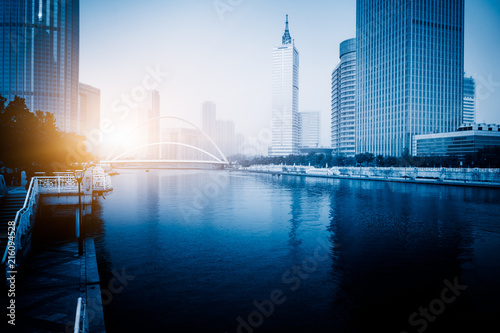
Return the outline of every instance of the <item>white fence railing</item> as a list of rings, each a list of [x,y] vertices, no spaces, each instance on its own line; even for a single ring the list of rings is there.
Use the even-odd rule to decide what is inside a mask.
[[[33,222],[35,218],[36,208],[40,194],[46,194],[63,193],[65,194],[78,193],[78,183],[72,172],[61,172],[54,176],[36,176],[31,179],[30,185],[23,207],[17,212],[13,227],[8,231],[14,236],[9,238],[2,260],[2,264],[6,263],[8,258],[16,258],[18,250],[22,249],[22,245],[21,238],[31,230]],[[111,179],[101,168],[96,167],[92,172],[92,191],[104,192],[112,190]]]
[[[17,253],[22,247],[21,238],[31,229],[36,213],[36,207],[38,203],[39,193],[39,188],[37,178],[32,178],[28,192],[23,206],[17,213],[15,217],[13,229],[9,229],[9,235],[7,245],[2,260],[2,264],[6,263],[8,258],[14,258],[13,261],[16,266],[18,262],[17,257]],[[13,238],[9,236],[13,234]]]
[[[39,188],[40,187],[40,194],[59,193],[78,193],[78,183],[72,172],[62,172],[55,175],[57,176],[37,176]],[[96,166],[92,171],[92,190],[101,192],[112,191],[111,178],[103,169]]]
[[[79,297],[78,299],[76,311],[74,328],[73,333],[87,333],[89,332],[88,325],[87,308],[85,303],[83,302],[82,297]]]
[[[408,178],[415,179],[419,178],[426,179],[432,179],[460,181],[467,182],[496,183],[500,183],[500,169],[462,168],[429,168],[407,167],[343,167],[317,168],[309,166],[291,165],[254,165],[243,169],[251,171],[281,173],[304,174],[318,176],[347,177],[376,178]]]
[[[37,180],[41,193],[78,193],[78,183],[75,177],[71,174],[61,174],[63,175],[51,176],[41,176],[34,178]]]

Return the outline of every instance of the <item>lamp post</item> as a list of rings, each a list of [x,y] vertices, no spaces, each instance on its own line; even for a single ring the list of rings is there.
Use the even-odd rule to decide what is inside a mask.
[[[75,179],[77,180],[78,184],[78,222],[76,226],[76,232],[78,240],[78,254],[79,256],[83,255],[83,236],[84,238],[82,227],[82,220],[81,199],[81,182],[84,176],[84,170],[75,170],[74,173]]]

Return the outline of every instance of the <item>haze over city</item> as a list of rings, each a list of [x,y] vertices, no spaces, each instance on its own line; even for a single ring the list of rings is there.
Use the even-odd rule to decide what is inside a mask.
[[[497,326],[500,309],[500,135],[500,0],[363,0],[297,1],[231,0],[0,0],[0,266],[2,273],[0,332],[113,332],[360,333],[376,331],[408,333],[487,332]]]
[[[143,2],[131,1],[112,1],[100,2],[90,0],[81,3],[80,81],[101,88],[102,108],[101,119],[108,118],[119,125],[112,107],[125,95],[130,95],[134,87],[141,85],[144,77],[148,75],[148,68],[169,73],[159,86],[162,115],[179,115],[200,125],[201,107],[204,100],[216,102],[218,118],[236,121],[236,130],[248,136],[257,136],[261,129],[270,127],[272,87],[272,48],[280,43],[285,25],[285,14],[290,17],[290,33],[300,53],[300,74],[299,111],[315,110],[321,112],[321,144],[328,147],[330,141],[331,73],[339,61],[339,42],[356,36],[356,1],[316,1],[307,3],[284,1],[169,1],[151,0]],[[476,122],[500,123],[500,67],[497,62],[500,47],[497,37],[500,33],[500,4],[497,0],[465,1],[465,75],[476,77]]]

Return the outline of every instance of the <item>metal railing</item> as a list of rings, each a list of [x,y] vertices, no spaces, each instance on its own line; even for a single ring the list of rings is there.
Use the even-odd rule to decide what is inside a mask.
[[[32,178],[28,192],[23,206],[17,213],[15,217],[14,223],[14,227],[13,231],[15,234],[14,239],[14,243],[12,247],[14,252],[14,257],[17,257],[17,253],[19,249],[22,249],[21,237],[23,236],[31,229],[35,214],[36,214],[36,207],[38,203],[39,193],[38,179]],[[5,264],[7,257],[9,253],[9,246],[7,246],[4,253],[2,260],[2,264]]]
[[[31,229],[36,213],[35,208],[38,203],[39,194],[62,193],[78,193],[78,183],[72,172],[64,172],[54,176],[39,176],[31,178],[30,186],[23,206],[16,214],[14,222],[14,230],[15,234],[13,247],[15,255],[17,256],[17,251],[22,248],[21,237],[27,233]],[[98,170],[93,170],[92,179],[92,187],[93,191],[99,191],[104,192],[112,190],[111,181],[111,177],[104,172],[102,168],[95,168]],[[2,260],[2,264],[5,264],[9,251],[9,246],[6,246]]]
[[[54,176],[37,176],[41,194],[56,193],[78,193],[78,183],[72,172],[61,172]],[[107,174],[106,174],[102,168],[96,167],[92,172],[92,190],[95,191],[104,192],[112,190],[111,177]]]
[[[8,193],[8,189],[3,175],[0,175],[0,198],[6,196]]]
[[[66,174],[60,174],[56,176],[40,176],[35,178],[37,181],[41,193],[78,193],[78,183],[73,174],[70,173]]]
[[[74,329],[73,333],[85,333],[89,332],[88,328],[88,324],[86,306],[83,301],[81,296],[78,299],[76,311]]]

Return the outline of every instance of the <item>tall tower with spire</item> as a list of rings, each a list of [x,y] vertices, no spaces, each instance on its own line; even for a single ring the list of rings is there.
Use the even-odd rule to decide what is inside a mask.
[[[299,153],[299,117],[298,108],[299,86],[299,54],[290,35],[288,20],[288,15],[286,15],[286,22],[285,31],[282,38],[282,44],[273,48],[273,69],[272,76],[273,80],[272,109],[272,144],[269,150],[269,155],[274,156],[282,156]]]
[[[288,15],[286,15],[286,25],[284,34],[282,38],[282,44],[284,45],[291,44],[292,41],[291,38],[289,31]]]

